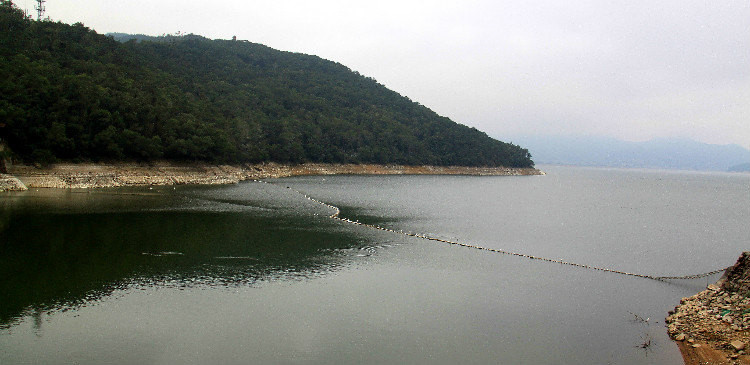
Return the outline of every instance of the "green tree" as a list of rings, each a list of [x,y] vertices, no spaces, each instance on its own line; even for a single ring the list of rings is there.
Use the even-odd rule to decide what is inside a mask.
[[[20,158],[28,161],[81,160],[145,160],[160,159],[217,162],[336,162],[533,167],[528,150],[493,139],[480,131],[458,124],[342,65],[313,56],[278,51],[259,44],[206,39],[195,35],[158,37],[117,35],[121,40],[137,39],[121,43],[110,37],[100,35],[80,23],[68,25],[57,22],[31,20],[8,0],[0,0],[0,115],[6,127],[0,129],[0,136]]]

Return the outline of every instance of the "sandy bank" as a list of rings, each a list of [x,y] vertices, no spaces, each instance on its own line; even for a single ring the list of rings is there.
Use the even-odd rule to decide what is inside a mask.
[[[687,365],[708,364],[750,364],[750,357],[747,353],[750,349],[750,289],[750,252],[744,252],[735,265],[727,270],[723,277],[715,284],[709,285],[707,289],[693,296],[681,299],[680,304],[669,315],[666,319],[669,334],[677,343]]]
[[[130,163],[112,164],[57,164],[42,169],[31,166],[15,165],[8,172],[29,188],[94,188],[130,186],[191,184],[230,184],[245,180],[305,175],[325,175],[346,174],[369,175],[407,175],[412,174],[457,175],[505,176],[528,175],[543,175],[540,170],[529,168],[494,168],[421,166],[338,164],[319,164],[283,165],[274,163],[239,165],[179,164],[164,162],[145,164]]]

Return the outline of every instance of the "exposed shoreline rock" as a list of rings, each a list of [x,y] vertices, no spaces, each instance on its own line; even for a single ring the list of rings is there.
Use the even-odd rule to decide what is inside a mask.
[[[14,176],[0,173],[0,192],[5,191],[24,191],[28,188],[18,179]]]
[[[666,322],[670,337],[676,341],[687,365],[700,364],[750,364],[750,357],[747,353],[747,347],[750,343],[750,272],[750,252],[744,252],[733,267],[729,268],[717,283],[709,285],[707,289],[693,296],[681,299],[680,304],[674,310],[669,312]]]
[[[326,175],[345,174],[368,175],[408,175],[412,174],[449,175],[509,176],[526,175],[544,175],[542,171],[531,168],[504,168],[462,167],[381,165],[359,164],[315,164],[285,165],[273,163],[238,165],[182,164],[166,162],[157,162],[148,164],[128,163],[106,164],[58,164],[43,168],[21,165],[14,165],[9,172],[27,188],[95,188],[131,186],[199,184],[231,184],[246,180],[305,175]],[[0,191],[5,191],[0,185]]]

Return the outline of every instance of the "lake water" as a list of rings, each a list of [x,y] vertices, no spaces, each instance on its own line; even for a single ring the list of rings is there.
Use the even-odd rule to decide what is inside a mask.
[[[298,177],[224,186],[168,187],[86,190],[46,190],[0,194],[0,364],[167,364],[328,363],[681,364],[678,347],[667,338],[663,319],[682,297],[696,293],[720,277],[661,282],[482,251],[357,226],[328,218],[334,211],[303,198],[296,190],[341,208],[344,217],[395,229],[481,246],[643,274],[667,276],[707,272],[733,264],[750,238],[750,174],[736,174],[547,167],[547,176],[505,177],[436,176],[348,176]]]

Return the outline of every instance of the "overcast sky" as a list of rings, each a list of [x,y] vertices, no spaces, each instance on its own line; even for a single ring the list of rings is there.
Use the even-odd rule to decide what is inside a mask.
[[[47,0],[47,17],[67,23],[81,22],[101,33],[120,32],[158,35],[177,31],[227,39],[233,36],[279,49],[317,55],[343,64],[460,123],[473,126],[505,141],[526,134],[607,136],[630,140],[646,140],[656,137],[684,137],[710,143],[736,143],[750,149],[750,1],[637,0],[615,1],[470,1],[416,1],[270,0],[266,1],[230,0],[198,1],[186,0]],[[19,7],[33,10],[35,0],[14,0]]]

